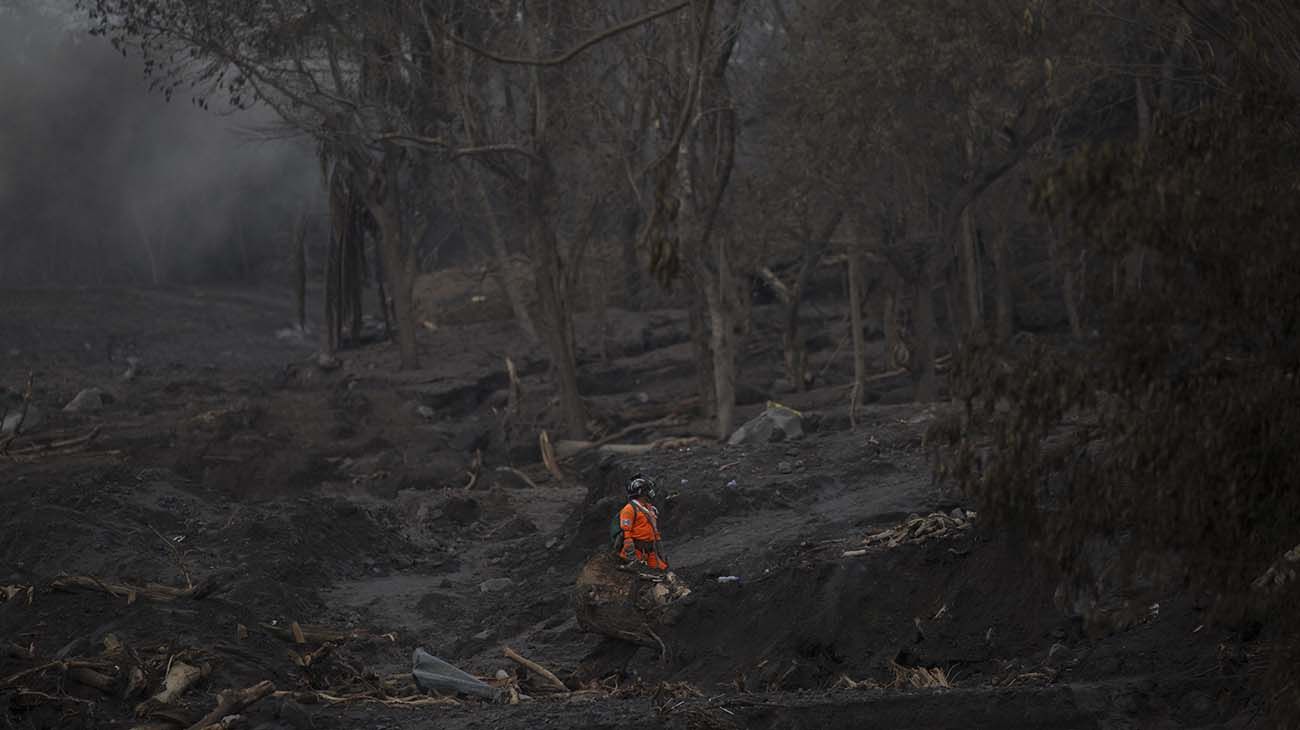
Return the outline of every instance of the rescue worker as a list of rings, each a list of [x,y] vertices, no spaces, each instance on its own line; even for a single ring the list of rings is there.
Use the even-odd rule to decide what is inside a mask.
[[[658,527],[659,513],[653,502],[656,497],[655,483],[649,478],[641,475],[635,475],[626,486],[628,502],[619,513],[619,525],[622,532],[623,541],[620,556],[631,563],[644,565],[657,570],[667,570],[668,566],[660,546],[661,534]]]

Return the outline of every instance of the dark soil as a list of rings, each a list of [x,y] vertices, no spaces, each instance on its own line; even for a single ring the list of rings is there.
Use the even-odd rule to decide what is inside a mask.
[[[426,370],[396,373],[396,351],[384,343],[343,351],[337,371],[317,368],[314,341],[286,330],[288,303],[258,292],[81,290],[0,292],[0,409],[18,403],[30,372],[43,424],[9,448],[101,429],[84,451],[0,461],[0,586],[35,586],[31,595],[0,602],[0,680],[39,663],[5,653],[6,644],[33,646],[41,660],[96,656],[110,634],[156,665],[179,653],[202,657],[213,673],[183,701],[195,719],[212,707],[218,690],[272,680],[279,690],[332,689],[407,673],[416,646],[482,676],[516,669],[500,656],[503,643],[548,666],[575,688],[594,681],[619,690],[505,706],[464,700],[460,706],[304,705],[282,697],[264,700],[247,713],[250,728],[457,728],[1255,727],[1251,645],[1235,627],[1217,625],[1193,596],[1167,594],[1122,631],[1090,632],[1055,600],[1056,579],[1019,538],[977,526],[951,536],[843,558],[867,534],[908,517],[963,505],[932,480],[922,434],[944,411],[904,403],[905,381],[880,382],[865,418],[851,430],[838,384],[795,395],[772,390],[781,368],[773,317],[761,316],[744,358],[741,419],[756,415],[769,397],[805,412],[805,439],[741,448],[700,440],[633,458],[589,452],[568,463],[565,483],[556,483],[538,463],[537,432],[555,425],[545,359],[505,320],[450,326],[420,333]],[[650,473],[670,495],[663,507],[667,557],[695,590],[679,620],[665,630],[666,657],[579,632],[570,595],[577,570],[603,543],[627,475]],[[609,431],[666,414],[691,394],[694,383],[684,312],[609,313],[607,324],[582,319],[583,342],[606,342],[582,353],[582,380],[596,423]],[[45,698],[0,686],[0,727],[134,727],[134,699],[85,687],[50,671],[16,684]],[[184,586],[183,568],[195,580],[224,575],[222,591],[202,599],[159,602],[51,589],[61,574]],[[293,623],[366,633],[340,644],[320,666],[300,667],[287,627]],[[851,363],[836,350],[838,311],[806,322],[822,382],[843,383]],[[945,671],[952,689],[891,688],[898,671],[920,667]],[[60,409],[87,386],[102,388],[109,400],[99,413],[65,413]],[[518,414],[507,408],[505,356],[520,370],[524,399]],[[705,432],[698,421],[629,438],[645,440]],[[668,697],[659,682],[690,683],[701,696]],[[483,465],[468,489],[476,451]]]

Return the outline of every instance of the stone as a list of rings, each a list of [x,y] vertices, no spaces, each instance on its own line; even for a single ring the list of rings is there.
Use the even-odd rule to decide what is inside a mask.
[[[782,461],[778,463],[777,469],[779,473],[784,474],[789,474],[793,472],[793,467],[788,461]]]
[[[1048,655],[1048,664],[1059,665],[1069,660],[1069,649],[1063,644],[1058,642],[1053,644],[1049,650]]]
[[[433,419],[436,413],[434,409],[426,405],[420,405],[416,407],[416,413],[420,416],[426,419]]]
[[[290,726],[302,730],[307,730],[313,727],[313,721],[311,716],[303,706],[291,700],[284,700],[278,707],[277,715],[278,719]]]
[[[495,678],[499,681],[504,681],[510,678],[510,674],[503,669],[498,669],[495,673]]]
[[[481,592],[487,593],[490,592],[497,592],[505,590],[513,586],[513,581],[508,578],[496,578],[483,581],[479,587]]]
[[[490,638],[492,634],[491,629],[484,629],[484,630],[474,635],[473,634],[473,638],[480,641],[484,641]]]
[[[802,416],[797,411],[778,405],[770,405],[763,413],[743,425],[734,432],[728,442],[732,446],[748,444],[760,445],[769,443],[793,440],[803,438]]]
[[[87,412],[96,412],[102,409],[104,405],[104,400],[103,393],[97,388],[87,388],[79,392],[63,409],[64,412],[74,413]]]
[[[10,411],[0,423],[0,434],[9,435],[17,433],[24,434],[32,433],[40,428],[44,422],[44,414],[38,407],[29,404],[24,417],[22,405],[11,407]]]

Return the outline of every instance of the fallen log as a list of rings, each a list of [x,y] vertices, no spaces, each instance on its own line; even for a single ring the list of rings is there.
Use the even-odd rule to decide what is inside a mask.
[[[561,458],[568,458],[578,453],[589,450],[593,450],[599,453],[622,455],[641,455],[651,452],[656,448],[656,444],[607,444],[596,447],[592,441],[581,441],[561,440],[554,443],[557,455]]]
[[[51,589],[69,591],[80,590],[97,591],[124,598],[130,603],[140,598],[162,602],[172,601],[180,599],[200,600],[225,587],[226,574],[214,574],[187,588],[181,588],[151,583],[140,586],[108,582],[92,576],[67,576],[56,579],[50,585]]]
[[[218,695],[218,703],[216,707],[196,723],[190,726],[189,730],[224,730],[225,726],[221,723],[222,719],[228,716],[237,714],[274,692],[274,684],[267,679],[257,684],[243,689],[230,689],[222,690]]]
[[[679,426],[686,422],[684,418],[676,413],[653,420],[632,424],[618,431],[591,442],[573,442],[577,443],[586,443],[586,446],[580,446],[562,456],[565,459],[570,459],[588,450],[598,448],[618,441],[633,433],[663,426]],[[556,443],[557,451],[560,445]]]
[[[6,450],[5,455],[12,457],[20,457],[29,456],[49,451],[58,451],[65,452],[86,446],[100,434],[100,426],[95,426],[86,434],[70,438],[52,440],[15,450]]]
[[[9,658],[21,660],[35,660],[35,655],[34,646],[30,645],[26,647],[11,642],[4,645],[4,655]]]
[[[87,660],[59,660],[45,663],[13,674],[0,680],[0,688],[14,687],[21,681],[29,677],[34,676],[53,669],[57,669],[65,674],[71,670],[84,668],[99,671],[113,671],[113,666],[112,662]]]
[[[560,692],[569,693],[569,688],[555,675],[549,670],[537,663],[522,656],[507,645],[503,649],[503,655],[507,658],[524,667],[534,674],[542,678]]]
[[[115,677],[88,667],[71,667],[66,674],[67,678],[80,684],[108,693],[113,691],[117,683]]]

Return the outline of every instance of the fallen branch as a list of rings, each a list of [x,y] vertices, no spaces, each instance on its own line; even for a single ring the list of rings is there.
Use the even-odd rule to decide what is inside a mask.
[[[175,544],[160,533],[157,529],[150,525],[149,528],[169,549],[173,555],[178,568],[185,580],[187,589],[192,589],[194,585],[189,571],[182,554]]]
[[[112,671],[113,666],[112,662],[85,660],[59,660],[45,663],[13,674],[0,680],[0,688],[14,687],[20,682],[29,677],[38,675],[50,670],[56,669],[65,674],[74,669],[90,669],[98,671]]]
[[[509,473],[514,475],[525,482],[530,487],[537,490],[539,487],[534,481],[521,471],[515,468],[506,466],[498,466],[495,471],[506,473]]]
[[[269,679],[252,686],[240,690],[232,689],[222,690],[218,695],[218,703],[216,707],[196,723],[190,726],[189,730],[224,730],[221,720],[227,716],[237,714],[274,692],[274,685]]]
[[[571,459],[588,450],[595,449],[620,440],[633,433],[662,426],[671,426],[684,424],[684,420],[680,415],[673,414],[655,420],[632,424],[616,432],[591,442],[573,442],[586,444],[566,454],[561,458]]]
[[[476,449],[474,454],[474,458],[467,473],[469,480],[463,489],[470,490],[475,486],[478,480],[482,465],[482,450]]]
[[[9,658],[21,660],[35,660],[34,644],[24,647],[18,644],[9,642],[4,645],[4,655]]]
[[[371,634],[363,630],[355,630],[346,632],[319,626],[302,625],[295,622],[287,626],[265,623],[260,624],[261,628],[265,629],[281,639],[297,644],[310,643],[314,644],[337,643],[356,638],[363,638]]]
[[[79,436],[65,439],[53,440],[45,443],[35,444],[21,449],[6,451],[5,455],[12,458],[19,458],[48,452],[53,453],[70,453],[87,445],[100,434],[100,426],[95,426],[86,434]]]
[[[593,442],[585,441],[576,441],[562,440],[555,443],[556,452],[564,458],[580,450],[584,450],[593,448],[600,453],[608,453],[620,455],[639,455],[651,452],[656,448],[656,444],[608,444],[598,447],[593,447]]]
[[[528,669],[529,671],[545,680],[559,691],[565,693],[569,692],[569,688],[555,675],[549,670],[537,663],[522,656],[507,645],[503,649],[503,656]]]
[[[212,594],[224,586],[226,574],[212,574],[197,584],[184,589],[152,583],[141,586],[112,583],[90,576],[68,576],[56,579],[51,584],[52,589],[65,591],[82,590],[98,591],[127,599],[128,603],[132,603],[138,598],[164,602],[180,599],[199,600]]]
[[[543,462],[551,476],[559,483],[563,484],[564,480],[563,473],[560,469],[556,456],[556,450],[552,445],[549,435],[546,431],[542,431],[539,435],[539,444]]]

